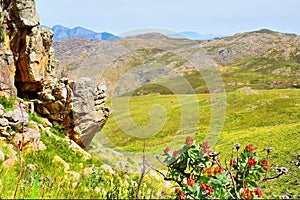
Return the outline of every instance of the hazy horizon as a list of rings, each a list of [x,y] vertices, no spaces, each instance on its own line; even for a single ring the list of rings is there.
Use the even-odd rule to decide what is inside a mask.
[[[279,0],[275,1],[267,0],[261,1],[255,0],[243,2],[235,0],[220,1],[216,0],[199,2],[195,0],[177,1],[163,0],[165,1],[154,0],[150,1],[126,0],[116,0],[106,1],[86,0],[84,4],[78,0],[57,0],[47,1],[37,0],[37,10],[40,16],[42,25],[51,27],[58,24],[69,28],[73,28],[79,26],[98,32],[109,32],[118,35],[129,31],[148,28],[149,29],[153,28],[169,30],[176,32],[193,31],[203,34],[230,35],[237,33],[263,29],[269,29],[280,32],[300,34],[300,28],[299,24],[300,14],[297,9],[300,7],[300,1],[296,0]]]

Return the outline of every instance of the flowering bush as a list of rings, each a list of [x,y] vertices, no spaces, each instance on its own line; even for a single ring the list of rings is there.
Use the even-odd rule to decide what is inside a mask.
[[[263,194],[261,190],[262,184],[266,182],[277,178],[288,171],[285,167],[278,168],[278,174],[272,177],[268,177],[269,165],[268,161],[271,148],[265,148],[267,155],[265,159],[260,159],[252,145],[248,145],[242,150],[240,150],[241,146],[240,144],[234,144],[232,150],[232,157],[228,164],[225,160],[225,166],[220,163],[219,153],[209,150],[210,146],[208,142],[204,142],[201,144],[197,144],[193,138],[187,136],[185,144],[181,149],[172,151],[170,147],[166,147],[164,151],[164,161],[167,165],[168,169],[168,173],[165,177],[165,180],[174,181],[178,184],[179,187],[175,188],[176,197],[179,199],[248,199],[261,198]]]

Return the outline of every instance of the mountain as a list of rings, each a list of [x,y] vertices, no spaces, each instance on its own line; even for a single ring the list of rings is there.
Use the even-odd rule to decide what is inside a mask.
[[[54,33],[53,41],[54,39],[55,41],[73,38],[82,38],[94,40],[116,40],[121,38],[110,33],[105,32],[99,33],[93,31],[79,26],[71,29],[63,26],[61,25],[56,25],[51,28],[50,27],[46,27],[46,28],[51,29]]]
[[[52,27],[42,26],[49,29],[53,31],[54,35],[53,40],[56,41],[74,38],[81,38],[95,40],[117,40],[122,38],[120,37],[107,32],[98,33],[93,31],[79,26],[72,28],[68,28],[61,25],[56,25],[51,28]],[[225,37],[221,35],[207,34],[201,34],[197,32],[191,31],[186,31],[175,34],[171,34],[151,33],[147,33],[132,37],[147,37],[143,39],[151,38],[155,38],[156,37],[157,39],[167,37],[177,39],[181,39],[202,40],[209,40],[222,37]]]
[[[148,33],[140,34],[133,36],[125,37],[128,38],[132,38],[147,39],[145,40],[150,39],[165,40],[169,38],[165,35],[161,33],[154,32],[150,32]]]
[[[185,38],[193,40],[209,40],[222,37],[225,37],[221,35],[207,34],[201,34],[197,32],[193,31],[183,31],[185,32],[181,32],[177,34],[168,34],[167,36],[171,38]]]
[[[54,47],[57,56],[64,68],[64,74],[73,79],[83,76],[91,77],[95,82],[104,81],[108,88],[108,92],[112,95],[125,95],[135,90],[134,94],[162,93],[167,94],[172,93],[169,88],[175,88],[174,93],[204,93],[208,91],[206,80],[201,75],[208,74],[206,79],[213,80],[213,75],[209,70],[216,68],[222,77],[226,91],[232,91],[244,87],[251,87],[257,89],[268,89],[300,87],[300,37],[294,34],[288,34],[276,32],[269,30],[259,30],[251,32],[240,33],[228,37],[199,41],[169,38],[156,33],[151,33],[113,41],[94,41],[83,39],[73,39],[55,42]],[[191,87],[183,87],[182,77],[188,81]]]

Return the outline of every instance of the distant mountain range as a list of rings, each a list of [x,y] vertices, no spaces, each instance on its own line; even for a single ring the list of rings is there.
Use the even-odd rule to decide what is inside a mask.
[[[61,25],[56,25],[51,28],[52,27],[42,26],[52,30],[54,34],[53,40],[57,41],[62,40],[73,38],[79,38],[95,40],[117,40],[122,38],[118,36],[111,33],[105,32],[99,33],[79,26],[74,28],[68,28]],[[185,31],[180,33],[172,34],[163,34],[166,36],[170,38],[175,38],[179,39],[181,38],[185,38],[193,40],[209,40],[217,38],[224,37],[225,36],[210,34],[201,34],[197,32],[193,31]]]
[[[79,38],[59,41],[55,41],[53,46],[56,53],[56,57],[64,67],[63,74],[74,80],[80,77],[89,77],[96,83],[104,83],[107,87],[110,95],[126,95],[133,91],[137,95],[153,93],[168,94],[173,93],[167,87],[176,89],[176,93],[187,94],[192,92],[201,93],[208,92],[207,84],[201,75],[205,74],[207,80],[214,80],[215,74],[209,71],[218,65],[227,92],[246,87],[257,89],[300,88],[300,36],[282,33],[266,29],[254,31],[236,34],[232,36],[209,40],[201,40],[195,41],[191,40],[170,38],[160,33],[151,32],[107,42]],[[185,87],[183,83],[182,78],[190,83],[192,87]]]
[[[206,34],[201,34],[197,32],[193,31],[183,31],[185,32],[181,32],[176,34],[168,34],[167,36],[171,38],[187,38],[193,40],[210,40],[212,39],[224,37],[223,35]]]
[[[61,25],[56,25],[51,28],[52,27],[43,26],[53,31],[54,33],[53,40],[57,41],[66,39],[75,38],[81,38],[95,40],[117,40],[121,38],[117,36],[110,33],[105,32],[99,33],[93,31],[79,26],[71,29],[63,26]]]

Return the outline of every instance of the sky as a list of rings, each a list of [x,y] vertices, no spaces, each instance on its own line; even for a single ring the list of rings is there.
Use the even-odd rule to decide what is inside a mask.
[[[227,35],[266,28],[287,33],[295,33],[300,35],[300,0],[48,0],[36,0],[37,4],[37,10],[40,16],[41,24],[51,27],[58,24],[71,28],[79,26],[98,32],[104,31],[119,35],[125,32],[147,28],[155,28],[164,29],[176,32],[189,31],[195,31],[204,34]]]

